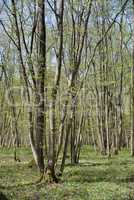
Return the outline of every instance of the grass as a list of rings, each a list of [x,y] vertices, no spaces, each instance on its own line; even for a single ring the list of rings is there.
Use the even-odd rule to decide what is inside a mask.
[[[75,166],[70,165],[68,161],[62,178],[59,184],[49,184],[43,183],[39,184],[35,184],[38,178],[38,173],[35,167],[34,169],[28,168],[27,162],[33,158],[29,149],[22,149],[18,152],[20,156],[22,163],[14,163],[12,150],[6,149],[0,149],[0,191],[6,195],[8,199],[15,200],[39,200],[37,199],[46,200],[110,200],[134,200],[134,158],[130,157],[129,152],[123,150],[118,156],[114,156],[110,159],[103,157],[99,154],[97,154],[90,148],[85,146],[82,150],[80,160],[80,164]]]

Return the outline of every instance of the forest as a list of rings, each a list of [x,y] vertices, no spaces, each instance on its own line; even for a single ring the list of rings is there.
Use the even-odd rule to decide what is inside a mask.
[[[134,0],[0,0],[0,200],[105,200],[134,200]]]

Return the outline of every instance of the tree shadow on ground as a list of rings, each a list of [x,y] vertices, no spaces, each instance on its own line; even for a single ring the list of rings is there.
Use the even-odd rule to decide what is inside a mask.
[[[126,165],[127,164],[123,162],[117,165],[113,162],[112,161],[96,162],[87,161],[87,162],[80,163],[76,165],[72,165],[68,164],[66,166],[65,171],[61,180],[61,182],[67,181],[70,182],[88,183],[97,182],[104,182],[123,183],[134,182],[134,170],[127,171]],[[10,184],[8,185],[0,184],[0,188],[1,190],[6,189],[16,188],[28,186],[36,185],[37,178],[35,181],[35,176],[33,181],[28,181],[27,176],[25,176],[24,180],[28,183],[19,183],[23,174],[27,173],[28,176],[32,169],[28,169],[26,166],[18,165],[15,171],[14,172],[14,167],[9,169],[9,170],[4,167],[3,165],[2,170],[4,176],[4,173],[6,178],[7,176],[6,177],[7,170],[8,174],[12,181],[13,181],[17,180],[17,184]],[[29,172],[26,171],[29,170]],[[130,163],[133,164],[134,164],[134,163]]]
[[[65,172],[65,178],[67,181],[78,182],[84,183],[85,182],[91,183],[92,182],[110,182],[121,183],[121,182],[125,183],[130,182],[134,182],[134,170],[128,171],[126,167],[126,162],[125,164],[121,163],[117,165],[115,163],[112,166],[110,162],[99,163],[95,162],[96,163],[86,162],[86,163],[82,163],[75,165],[68,165],[65,167],[69,168],[68,167],[72,170]],[[134,164],[133,162],[132,164]]]

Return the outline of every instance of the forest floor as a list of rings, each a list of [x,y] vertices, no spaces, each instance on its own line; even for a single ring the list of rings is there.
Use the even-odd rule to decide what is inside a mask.
[[[134,158],[130,157],[128,152],[124,150],[117,156],[113,156],[112,158],[108,159],[107,158],[95,153],[91,148],[83,147],[80,159],[80,164],[73,166],[71,166],[68,161],[63,176],[58,184],[47,184],[45,183],[35,184],[38,178],[38,174],[36,168],[28,168],[28,162],[32,157],[30,150],[26,149],[20,149],[18,153],[22,162],[16,164],[13,160],[13,155],[12,150],[2,149],[0,151],[0,192],[6,195],[7,198],[13,200],[134,200]],[[0,198],[0,200],[5,200],[1,198]]]

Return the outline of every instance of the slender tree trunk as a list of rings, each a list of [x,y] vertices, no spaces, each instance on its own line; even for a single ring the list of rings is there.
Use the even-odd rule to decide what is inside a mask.
[[[132,53],[133,64],[131,72],[131,155],[134,156],[134,41],[133,42],[133,55]],[[133,25],[134,23],[134,0],[133,1],[133,6],[132,4],[133,8]],[[133,35],[134,33],[134,24],[133,26]],[[134,39],[134,35],[133,38]]]
[[[37,28],[36,32],[37,36],[37,76],[36,85],[35,100],[36,105],[35,106],[36,113],[35,114],[35,145],[37,156],[37,162],[40,172],[43,173],[44,171],[44,161],[43,146],[44,142],[45,126],[45,81],[46,61],[46,36],[45,17],[45,1],[43,0],[37,0],[37,13],[36,15],[38,16],[37,21]]]

